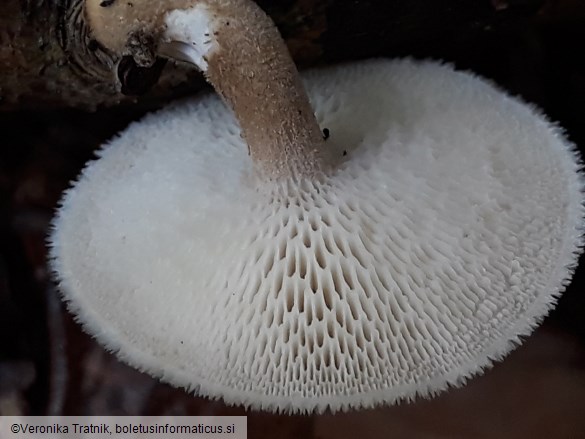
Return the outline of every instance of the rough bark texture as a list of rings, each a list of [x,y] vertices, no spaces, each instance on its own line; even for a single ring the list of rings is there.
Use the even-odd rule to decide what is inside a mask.
[[[88,109],[125,102],[156,103],[201,89],[205,84],[201,76],[187,66],[168,63],[157,82],[165,62],[160,61],[150,68],[141,68],[130,58],[121,60],[114,57],[90,36],[84,23],[82,0],[5,0],[0,22],[0,110],[36,108],[74,107]],[[485,33],[500,34],[513,27],[524,27],[529,20],[538,20],[543,11],[544,0],[448,0],[437,2],[421,0],[258,0],[259,4],[275,21],[286,40],[296,62],[302,67],[375,56],[414,55],[451,58],[453,48],[470,47],[485,39]],[[559,2],[549,1],[548,6],[554,8]],[[575,10],[580,8],[575,0]]]
[[[135,102],[135,98],[124,94],[141,94],[155,84],[165,62],[160,61],[150,68],[141,68],[130,58],[118,59],[99,45],[89,34],[84,23],[83,2],[79,0],[7,0],[0,18],[0,110],[66,107],[93,109],[101,105],[113,105],[123,102]],[[198,73],[183,66],[170,65],[156,87],[141,100],[146,103],[163,98],[171,98],[184,93],[189,87],[199,88],[205,83]]]

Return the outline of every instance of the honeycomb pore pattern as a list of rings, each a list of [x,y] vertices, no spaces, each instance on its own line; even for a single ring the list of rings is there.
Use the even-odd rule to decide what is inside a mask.
[[[321,126],[330,129],[326,152],[335,164],[335,171],[323,179],[258,183],[232,113],[214,96],[175,105],[134,124],[103,149],[64,198],[51,239],[53,263],[66,301],[88,330],[125,361],[168,382],[207,395],[263,409],[287,411],[337,410],[430,395],[464,380],[501,358],[542,319],[568,282],[581,245],[583,195],[576,156],[557,129],[534,110],[474,76],[441,64],[406,61],[370,61],[305,74],[305,82]]]

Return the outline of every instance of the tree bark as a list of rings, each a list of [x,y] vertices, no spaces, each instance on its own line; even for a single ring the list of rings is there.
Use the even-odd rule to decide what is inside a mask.
[[[175,97],[196,91],[206,86],[202,76],[188,66],[159,60],[150,68],[139,68],[130,57],[116,58],[92,39],[85,24],[82,0],[5,0],[0,23],[0,110],[70,107],[88,109],[125,103],[158,104]],[[456,42],[459,47],[473,41],[482,32],[534,17],[543,4],[543,0],[445,0],[437,3],[422,0],[258,0],[259,5],[274,19],[283,35],[296,62],[302,67],[376,56],[414,55],[441,57],[448,55],[448,48]]]
[[[65,106],[93,109],[101,105],[108,106],[137,100],[128,94],[139,94],[155,83],[165,62],[159,61],[150,69],[140,69],[128,59],[117,59],[100,46],[89,34],[84,22],[83,0],[7,0],[0,21],[0,110],[52,108]],[[156,89],[146,95],[143,100],[157,99],[185,91],[176,87],[189,82],[189,76],[195,77],[195,83],[200,87],[203,82],[197,73],[182,66],[171,66],[165,73]]]

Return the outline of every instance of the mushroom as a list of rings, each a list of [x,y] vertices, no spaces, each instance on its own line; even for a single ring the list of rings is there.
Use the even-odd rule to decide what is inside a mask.
[[[63,198],[50,238],[52,266],[69,307],[90,334],[124,361],[167,382],[199,394],[258,409],[288,412],[336,411],[431,396],[451,386],[458,386],[505,356],[542,320],[569,282],[583,245],[583,184],[577,153],[560,130],[535,109],[474,75],[441,63],[404,60],[372,60],[306,72],[301,80],[277,30],[264,13],[250,0],[169,1],[152,3],[86,1],[86,12],[95,37],[109,50],[147,60],[149,51],[196,64],[219,93],[176,103],[133,124],[104,147]]]

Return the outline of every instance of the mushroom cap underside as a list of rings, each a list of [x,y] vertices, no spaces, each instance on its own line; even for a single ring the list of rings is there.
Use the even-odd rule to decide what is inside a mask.
[[[375,60],[304,73],[304,81],[320,126],[328,128],[327,153],[335,163],[335,170],[323,179],[258,182],[233,115],[215,95],[181,102],[137,122],[103,148],[63,199],[50,240],[52,262],[65,300],[88,331],[126,362],[165,381],[201,394],[260,409],[301,412],[357,408],[435,394],[451,385],[459,385],[506,354],[539,323],[568,284],[582,247],[583,195],[578,156],[557,128],[532,108],[473,75],[433,62]]]

